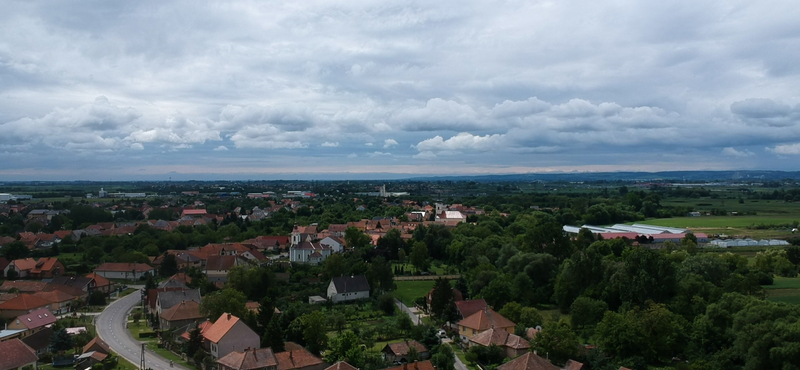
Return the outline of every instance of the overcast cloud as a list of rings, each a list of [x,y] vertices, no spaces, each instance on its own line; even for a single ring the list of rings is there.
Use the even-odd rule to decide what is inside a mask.
[[[381,173],[458,174],[561,171],[768,169],[796,170],[800,155],[800,9],[792,1],[681,1],[659,2],[625,1],[435,1],[330,1],[297,2],[50,2],[4,1],[0,21],[0,179],[78,179],[160,178],[174,174],[252,178],[281,174]]]

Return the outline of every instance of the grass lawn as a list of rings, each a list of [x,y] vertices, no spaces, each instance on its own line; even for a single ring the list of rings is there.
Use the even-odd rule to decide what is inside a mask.
[[[129,288],[122,291],[119,297],[121,297],[120,298],[128,295],[139,290],[133,288]]]
[[[179,364],[193,369],[195,367],[191,365],[172,352],[164,348],[160,348],[158,345],[158,338],[140,338],[138,334],[152,332],[152,329],[146,326],[144,319],[138,323],[128,322],[128,328],[135,339],[146,343],[147,348],[153,351],[160,356]]]
[[[434,280],[425,280],[423,281],[396,281],[397,288],[393,293],[396,298],[408,306],[413,308],[413,303],[415,299],[425,296],[433,287],[435,282]]]
[[[791,278],[775,277],[773,285],[762,286],[765,290],[768,300],[775,302],[783,302],[791,304],[800,304],[800,278]]]
[[[465,357],[465,354],[458,346],[452,345],[451,346],[453,350],[456,355],[467,368],[471,370],[480,370],[474,365],[467,361]]]
[[[438,275],[447,274],[446,270],[447,266],[446,265],[436,266],[430,265],[429,271],[434,273]],[[410,272],[412,273],[417,270],[412,264],[408,263],[393,263],[392,268],[400,267],[402,266],[406,272]]]

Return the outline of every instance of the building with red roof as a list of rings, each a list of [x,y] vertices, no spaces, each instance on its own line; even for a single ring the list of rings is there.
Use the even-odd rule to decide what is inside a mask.
[[[206,328],[202,335],[205,341],[206,347],[211,355],[215,358],[219,359],[234,351],[244,352],[247,349],[260,347],[260,337],[239,318],[229,313],[223,313],[210,327]]]
[[[5,318],[13,318],[18,316],[27,314],[41,308],[47,308],[50,306],[51,302],[39,297],[27,293],[23,293],[7,301],[0,304],[0,317]]]

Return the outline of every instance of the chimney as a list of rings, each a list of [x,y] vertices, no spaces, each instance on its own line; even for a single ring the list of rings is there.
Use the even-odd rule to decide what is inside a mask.
[[[231,320],[231,316],[232,316],[229,312],[227,315],[227,319],[230,320]]]

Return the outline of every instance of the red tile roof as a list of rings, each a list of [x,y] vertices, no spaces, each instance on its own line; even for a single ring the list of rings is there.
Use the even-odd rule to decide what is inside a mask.
[[[86,275],[87,278],[95,279],[96,287],[100,288],[101,287],[105,287],[114,284],[110,280],[106,278],[95,273],[91,273]]]
[[[32,258],[26,258],[24,259],[20,259],[14,260],[10,263],[12,263],[15,265],[17,270],[24,271],[28,271],[33,269],[36,265],[36,260]]]
[[[191,301],[183,301],[176,305],[161,313],[160,317],[168,321],[199,319],[204,316],[200,314],[199,303],[189,300]]]
[[[9,291],[16,288],[21,292],[26,293],[32,293],[43,290],[47,283],[39,281],[31,281],[19,280],[17,281],[5,281],[0,287],[0,291]]]
[[[499,370],[562,370],[545,359],[531,352],[529,352],[496,368]]]
[[[210,327],[206,329],[203,335],[206,339],[212,342],[217,343],[223,338],[240,319],[237,317],[228,313],[223,313],[214,324]]]
[[[340,361],[336,363],[325,369],[323,370],[359,370],[345,361]]]
[[[47,309],[46,308],[42,308],[25,315],[18,316],[16,320],[26,327],[30,330],[35,329],[49,325],[55,323],[57,319],[54,314]]]
[[[458,325],[481,331],[493,328],[505,328],[514,327],[516,324],[509,320],[493,310],[486,308],[475,313],[459,322]]]
[[[34,296],[44,299],[52,303],[58,303],[71,301],[76,299],[77,297],[68,293],[64,291],[59,290],[55,290],[47,291],[42,291],[34,293]]]
[[[528,341],[514,334],[508,333],[506,330],[497,328],[491,328],[469,338],[469,341],[487,347],[493,344],[499,346],[512,348],[517,350],[530,348]]]
[[[473,314],[488,307],[487,302],[483,299],[476,299],[474,300],[456,301],[455,303],[458,310],[461,314],[463,318],[467,318]]]
[[[84,346],[81,353],[85,353],[91,351],[96,351],[108,354],[110,353],[110,347],[98,336],[97,336]]]
[[[317,365],[323,363],[321,359],[313,355],[305,349],[301,349],[299,350],[287,351],[274,354],[278,363],[278,370],[285,370],[300,369],[311,366]]]
[[[95,272],[99,271],[120,272],[129,272],[133,271],[138,272],[145,272],[153,270],[153,267],[146,264],[140,263],[114,263],[108,262],[104,263],[94,270]]]
[[[436,370],[432,364],[429,360],[409,363],[394,367],[391,367],[384,370]]]
[[[384,351],[387,349],[396,356],[403,356],[408,355],[410,348],[413,347],[416,349],[417,353],[427,352],[428,350],[425,346],[418,342],[414,340],[400,342],[388,344],[384,347]]]
[[[225,271],[229,270],[235,266],[236,262],[237,256],[229,255],[210,255],[207,260],[206,266],[206,270],[220,270]]]
[[[15,338],[7,341],[0,342],[0,353],[4,354],[0,358],[0,369],[4,370],[20,368],[25,365],[36,362],[38,358],[33,349],[26,345],[19,339]]]
[[[244,352],[233,351],[216,361],[220,364],[226,367],[238,370],[247,370],[262,369],[275,366],[278,364],[274,354],[270,348],[263,348],[259,349],[251,349]]]
[[[1,304],[0,305],[0,310],[30,310],[44,307],[48,306],[51,302],[39,297],[29,294],[24,293]]]

